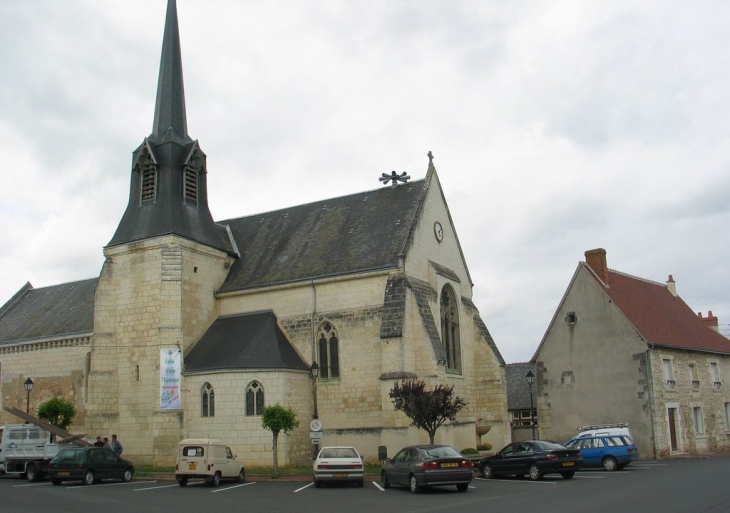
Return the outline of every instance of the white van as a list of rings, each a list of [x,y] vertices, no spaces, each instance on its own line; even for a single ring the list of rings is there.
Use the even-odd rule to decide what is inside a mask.
[[[176,479],[181,487],[187,486],[188,480],[194,478],[202,478],[209,484],[217,487],[222,479],[233,479],[241,482],[245,482],[245,472],[244,465],[236,460],[236,456],[224,442],[214,439],[186,439],[179,442],[175,473]]]
[[[582,426],[577,428],[579,432],[573,439],[596,436],[623,436],[628,437],[630,443],[634,443],[628,423],[615,423],[611,424],[606,424]]]

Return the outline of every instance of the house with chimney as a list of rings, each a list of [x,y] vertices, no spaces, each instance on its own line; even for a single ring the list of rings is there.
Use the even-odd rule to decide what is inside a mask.
[[[605,249],[595,249],[585,252],[585,262],[579,263],[532,360],[536,366],[537,403],[540,437],[564,442],[575,435],[577,427],[596,424],[628,422],[642,457],[668,457],[682,454],[707,453],[730,449],[730,340],[718,332],[718,319],[709,312],[707,316],[695,313],[678,295],[675,281],[671,275],[664,284],[608,269]]]

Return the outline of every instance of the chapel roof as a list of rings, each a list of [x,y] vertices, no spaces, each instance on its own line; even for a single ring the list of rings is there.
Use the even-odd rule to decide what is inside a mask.
[[[308,371],[309,367],[293,347],[278,324],[275,314],[271,310],[237,315],[224,316],[217,319],[185,358],[184,366],[185,372],[206,372],[221,370],[285,369]]]
[[[0,345],[8,343],[14,344],[49,337],[57,338],[77,334],[87,334],[93,332],[94,320],[94,296],[98,279],[96,278],[35,289],[28,283],[0,309]]]
[[[433,175],[429,172],[426,179],[413,181],[394,187],[386,187],[356,194],[294,206],[270,212],[217,222],[229,227],[242,256],[233,265],[219,292],[247,289],[302,280],[396,267],[400,256],[404,255],[430,179]]]

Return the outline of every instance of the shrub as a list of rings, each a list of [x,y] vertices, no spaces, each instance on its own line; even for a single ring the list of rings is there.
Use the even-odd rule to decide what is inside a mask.
[[[476,449],[472,448],[466,448],[460,451],[461,454],[466,456],[470,455],[474,455],[478,454],[478,451]]]
[[[488,443],[482,443],[484,444],[477,445],[477,450],[480,451],[485,451],[490,450],[492,449],[492,445]]]

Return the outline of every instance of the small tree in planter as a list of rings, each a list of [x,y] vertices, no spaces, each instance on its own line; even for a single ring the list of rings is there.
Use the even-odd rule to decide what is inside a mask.
[[[39,405],[37,414],[38,418],[45,420],[49,423],[61,429],[65,430],[71,425],[76,412],[74,406],[63,398],[55,397]]]

